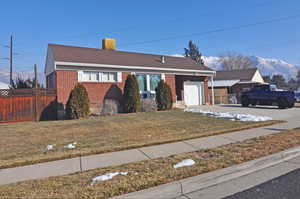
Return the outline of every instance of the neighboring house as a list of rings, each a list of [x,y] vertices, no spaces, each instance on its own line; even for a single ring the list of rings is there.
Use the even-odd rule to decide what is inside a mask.
[[[253,87],[258,84],[263,84],[265,83],[259,69],[255,68],[251,68],[249,69],[238,70],[226,71],[217,71],[213,83],[215,98],[216,103],[225,103],[223,104],[232,103],[239,103],[240,101],[240,96],[242,91],[251,89]],[[211,89],[212,84],[209,81],[209,88]]]
[[[126,78],[128,74],[135,74],[138,80],[140,91],[142,98],[148,98],[155,97],[155,88],[160,80],[164,80],[171,88],[174,102],[183,101],[188,105],[200,105],[209,103],[208,82],[210,77],[215,76],[215,71],[188,58],[175,57],[131,52],[127,52],[115,50],[115,45],[114,40],[108,39],[104,39],[102,43],[102,49],[69,46],[50,44],[48,46],[47,56],[45,70],[47,88],[53,88],[57,89],[57,101],[65,107],[71,91],[74,86],[79,82],[83,84],[87,89],[91,105],[92,112],[100,112],[106,99],[114,99],[120,103],[122,98],[122,94]],[[63,110],[60,110],[59,116],[63,114]]]
[[[0,83],[0,89],[9,89],[9,85],[5,83],[1,82]]]

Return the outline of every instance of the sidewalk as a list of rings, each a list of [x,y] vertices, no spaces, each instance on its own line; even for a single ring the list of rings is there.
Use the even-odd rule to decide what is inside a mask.
[[[220,135],[172,143],[134,149],[121,151],[75,158],[49,162],[25,166],[5,169],[0,169],[0,185],[18,182],[28,180],[69,174],[93,169],[119,165],[134,162],[162,157],[166,157],[171,155],[196,151],[202,149],[214,148],[219,146],[237,142],[240,141],[266,135],[275,134],[288,129],[299,127],[299,121],[296,119],[292,119],[286,123],[276,124],[271,126],[239,131]]]
[[[153,199],[151,198],[160,199],[197,199],[201,198],[210,199],[214,199],[223,198],[253,187],[275,178],[283,175],[300,168],[300,146],[281,152],[254,160],[222,169],[177,181],[148,189],[119,196],[111,199]]]

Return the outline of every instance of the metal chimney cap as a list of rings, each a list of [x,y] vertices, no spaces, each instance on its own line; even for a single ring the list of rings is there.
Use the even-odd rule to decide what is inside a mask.
[[[165,61],[165,56],[161,56],[161,63],[164,64],[166,60]]]

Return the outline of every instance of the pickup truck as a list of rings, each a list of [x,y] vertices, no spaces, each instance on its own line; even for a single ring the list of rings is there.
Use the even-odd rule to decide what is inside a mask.
[[[282,91],[277,89],[275,85],[257,85],[252,89],[248,91],[242,92],[241,97],[241,102],[243,107],[247,107],[250,105],[254,106],[259,105],[267,105],[272,106],[277,105],[280,109],[291,108],[294,106],[295,102],[295,93],[292,91]]]

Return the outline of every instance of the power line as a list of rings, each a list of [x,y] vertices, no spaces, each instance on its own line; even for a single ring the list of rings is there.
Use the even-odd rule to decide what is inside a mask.
[[[290,16],[278,18],[274,18],[269,20],[261,21],[253,23],[246,24],[242,25],[229,27],[225,28],[220,28],[207,31],[203,32],[189,34],[183,35],[178,36],[168,37],[157,39],[139,42],[130,43],[122,45],[119,46],[124,47],[134,45],[138,45],[150,43],[158,42],[162,41],[178,39],[188,37],[196,36],[209,35],[209,34],[222,32],[236,30],[252,27],[261,25],[279,22],[293,19],[300,18],[300,15],[292,15]]]
[[[66,36],[64,37],[73,38],[69,40],[73,40],[76,38],[80,38],[85,37],[91,35],[97,35],[104,34],[102,35],[108,34],[117,33],[121,31],[123,32],[129,30],[137,29],[141,27],[150,27],[149,24],[150,23],[144,23],[142,24],[138,24],[130,26],[119,28],[114,29],[114,27],[112,30],[104,32],[90,33],[75,35],[63,35]],[[211,12],[207,13],[203,13],[199,15],[190,16],[180,17],[170,19],[163,21],[159,21],[159,23],[167,24],[181,21],[185,20],[188,18],[194,18],[206,16],[210,16],[211,14]],[[255,8],[269,5],[275,1],[273,0],[267,0],[267,1],[255,4],[252,6],[250,7]],[[157,24],[156,21],[155,24]],[[215,13],[214,14],[215,16]]]

